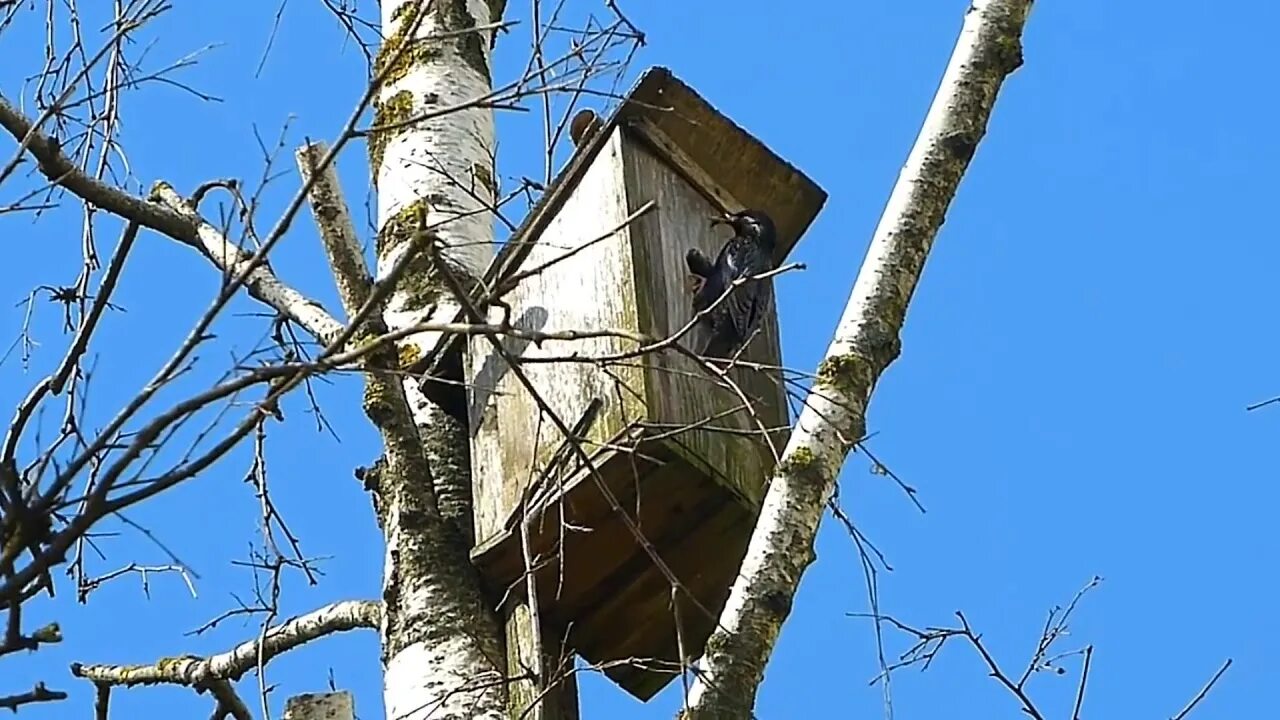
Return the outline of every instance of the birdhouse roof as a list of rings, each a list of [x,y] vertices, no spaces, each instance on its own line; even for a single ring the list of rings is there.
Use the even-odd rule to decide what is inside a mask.
[[[486,280],[493,281],[517,272],[530,244],[536,240],[618,126],[628,127],[721,209],[731,212],[747,208],[762,209],[773,218],[778,233],[777,261],[783,261],[826,202],[827,194],[812,180],[720,112],[665,67],[655,66],[646,71],[599,130],[580,146],[508,242],[498,252],[486,273]]]

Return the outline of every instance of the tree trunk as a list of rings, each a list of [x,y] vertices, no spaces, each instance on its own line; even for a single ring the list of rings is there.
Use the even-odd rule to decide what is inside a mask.
[[[502,9],[483,0],[383,0],[381,8],[384,42],[374,67],[382,81],[375,106],[374,128],[369,137],[370,160],[378,191],[377,278],[384,279],[406,252],[415,252],[382,315],[392,331],[429,319],[453,320],[457,307],[419,240],[428,226],[450,268],[464,277],[481,275],[493,252],[493,155],[493,110],[479,106],[404,125],[415,116],[477,99],[490,91],[490,54],[493,14]],[[464,416],[424,396],[415,378],[404,378],[399,388],[412,418],[422,466],[394,468],[397,449],[389,446],[373,482],[386,548],[384,579],[385,615],[382,629],[386,715],[390,718],[502,718],[506,704],[505,662],[498,622],[484,602],[477,576],[468,559],[471,532],[469,467]],[[408,338],[399,348],[399,367],[406,367],[435,347],[436,335],[424,333]]]
[[[1022,63],[1021,34],[1032,5],[1031,0],[974,0],[968,11],[961,34],[921,132],[892,193],[876,231],[833,340],[771,482],[739,575],[706,650],[681,718],[750,718],[756,693],[779,632],[788,615],[804,569],[812,562],[815,533],[845,458],[865,432],[865,412],[877,380],[901,350],[899,334],[909,302],[939,226],[983,134],[1003,80]]]

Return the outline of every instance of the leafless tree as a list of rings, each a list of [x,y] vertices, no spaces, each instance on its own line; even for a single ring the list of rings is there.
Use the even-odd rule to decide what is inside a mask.
[[[630,344],[618,357],[565,357],[562,362],[624,363],[658,352],[690,355],[682,335],[650,337],[613,328],[523,329],[510,323],[502,297],[539,268],[496,280],[487,274],[501,227],[509,232],[550,183],[580,127],[582,102],[609,109],[646,38],[614,0],[570,16],[568,1],[536,0],[520,23],[506,16],[506,0],[322,0],[368,65],[368,83],[349,90],[352,109],[328,141],[305,141],[294,154],[299,186],[279,212],[264,210],[263,189],[289,181],[280,156],[290,141],[262,142],[264,165],[257,180],[211,178],[182,190],[162,180],[140,189],[120,138],[130,94],[151,83],[180,87],[203,101],[212,98],[180,77],[200,54],[158,67],[147,52],[148,32],[178,10],[166,0],[22,0],[0,3],[0,33],[45,32],[45,53],[26,88],[0,88],[0,125],[14,143],[0,158],[0,213],[7,220],[77,214],[80,226],[78,259],[65,284],[31,284],[23,328],[5,361],[42,369],[13,413],[0,453],[0,609],[8,615],[0,656],[63,640],[58,626],[27,627],[23,608],[60,588],[54,572],[66,568],[79,601],[122,577],[176,576],[194,591],[193,571],[158,537],[168,562],[152,566],[102,551],[99,534],[122,527],[152,537],[127,511],[247,451],[253,458],[246,477],[260,508],[260,533],[245,564],[254,576],[253,595],[206,626],[237,616],[254,617],[261,630],[223,653],[158,660],[143,666],[76,664],[71,672],[96,687],[96,717],[107,718],[113,690],[160,683],[187,686],[214,699],[214,717],[270,717],[267,663],[283,653],[334,632],[375,627],[381,635],[386,714],[391,718],[573,717],[573,664],[558,657],[522,673],[513,670],[502,622],[468,558],[472,535],[466,417],[423,386],[423,376],[457,384],[440,362],[442,339],[460,334],[484,338],[575,342],[606,335]],[[749,717],[762,673],[810,555],[818,521],[834,503],[835,477],[866,432],[865,409],[878,377],[895,357],[905,312],[935,234],[984,131],[1002,83],[1022,62],[1020,38],[1031,0],[975,0],[922,132],[892,195],[826,359],[792,391],[802,408],[770,482],[749,552],[703,659],[675,669],[685,680],[683,718]],[[323,407],[314,397],[316,382],[352,377],[363,383],[363,412],[381,439],[382,457],[359,473],[386,543],[381,601],[350,599],[291,618],[282,617],[280,597],[289,574],[317,582],[318,570],[272,497],[266,447],[285,416],[349,414],[354,408]],[[130,258],[145,235],[183,244],[205,258],[218,288],[169,356],[132,397],[105,414],[88,400],[112,370],[94,364],[104,327],[121,322],[117,300],[130,282],[145,290],[146,279],[129,275]],[[898,664],[927,662],[948,638],[967,640],[1030,716],[1042,717],[1023,689],[1030,672],[1057,666],[1049,650],[1071,609],[1049,623],[1026,675],[1006,677],[963,615],[960,629],[914,629],[876,612],[876,627],[890,624],[912,634],[920,645]],[[342,308],[329,309],[276,272],[269,258],[309,209]],[[526,112],[540,120],[543,166],[504,190],[496,168],[495,112]],[[363,142],[376,192],[371,233],[357,228],[335,168],[336,158]],[[518,77],[493,78],[492,51],[524,34],[529,60]],[[42,685],[0,699],[0,708],[63,700],[66,693]],[[58,309],[65,338],[55,352],[36,318],[50,303]],[[575,453],[584,444],[568,418],[548,418]],[[228,326],[261,338],[248,349],[219,343]],[[693,357],[710,382],[727,382],[720,366]],[[250,674],[257,678],[252,701],[236,683]],[[248,297],[256,312],[235,314]]]

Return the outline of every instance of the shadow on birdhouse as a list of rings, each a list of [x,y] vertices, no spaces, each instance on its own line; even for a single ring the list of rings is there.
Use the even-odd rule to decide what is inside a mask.
[[[636,697],[647,700],[678,674],[681,647],[689,661],[701,654],[742,561],[767,480],[787,439],[788,415],[782,380],[776,309],[770,308],[758,334],[722,378],[669,342],[643,353],[637,338],[669,339],[689,323],[693,315],[685,253],[693,246],[714,257],[728,236],[707,221],[711,215],[754,207],[770,214],[779,230],[775,261],[781,264],[827,198],[817,185],[728,120],[664,68],[649,69],[614,114],[583,133],[569,163],[494,262],[489,280],[524,276],[505,296],[512,326],[529,332],[503,337],[501,353],[482,335],[465,339],[476,544],[471,557],[496,596],[528,592],[527,568],[534,568],[534,590],[542,618],[568,630],[568,646]],[[580,437],[574,450],[550,414]],[[535,332],[560,333],[556,339],[538,338]],[[686,347],[698,346],[686,335],[677,341]]]

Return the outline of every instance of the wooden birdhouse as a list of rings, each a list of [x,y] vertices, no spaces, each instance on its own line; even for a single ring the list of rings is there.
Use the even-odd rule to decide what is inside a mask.
[[[590,129],[565,168],[491,267],[489,282],[522,276],[505,297],[512,327],[562,338],[504,337],[501,352],[483,335],[465,339],[476,544],[471,557],[496,595],[528,592],[526,568],[536,568],[534,588],[541,616],[568,630],[568,646],[635,696],[646,700],[676,676],[682,646],[690,661],[701,654],[741,563],[768,477],[787,439],[788,417],[775,309],[724,380],[670,343],[693,316],[685,251],[696,246],[713,258],[731,232],[708,222],[711,215],[753,207],[771,214],[779,233],[776,262],[782,263],[827,197],[817,185],[723,116],[663,67],[648,71],[613,115]],[[553,416],[582,439],[574,451]],[[659,341],[657,350],[640,352],[645,338]],[[696,348],[688,334],[677,341]],[[514,370],[504,355],[519,360]]]

